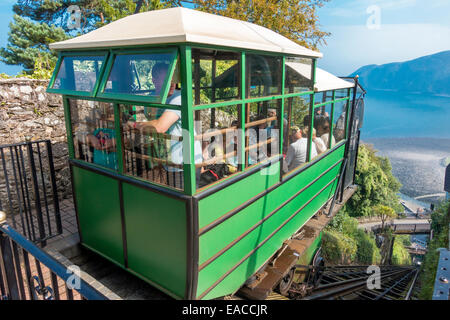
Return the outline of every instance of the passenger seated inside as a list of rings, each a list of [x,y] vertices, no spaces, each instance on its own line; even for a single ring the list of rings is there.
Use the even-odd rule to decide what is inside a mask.
[[[225,177],[230,173],[229,166],[225,163],[223,147],[220,142],[216,143],[214,135],[210,141],[203,141],[203,163],[207,163],[206,165],[201,167],[200,173],[201,173],[198,187],[200,188],[210,184],[219,180]]]
[[[345,124],[346,112],[344,111],[339,117],[333,129],[333,135],[336,141],[337,143],[345,138]]]
[[[237,149],[238,145],[238,139],[237,134],[239,134],[238,126],[238,122],[235,120],[231,122],[231,127],[235,127],[236,128],[231,139],[228,140],[230,141],[225,141],[226,146],[224,151],[228,154],[234,152],[234,154],[230,156],[226,157],[225,161],[229,166],[230,173],[233,173],[237,171],[238,165]]]
[[[93,147],[93,163],[116,170],[117,170],[116,140],[115,131],[114,129],[104,128],[97,128],[92,134],[88,134],[86,138],[87,142],[89,146]]]
[[[178,110],[158,108],[154,119],[149,121],[133,122],[128,122],[126,127],[130,130],[137,130],[141,135],[145,135],[150,138],[149,142],[159,142],[160,146],[157,146],[159,150],[164,149],[161,154],[165,155],[163,165],[159,167],[158,176],[151,180],[156,182],[182,189],[184,185],[183,172],[183,163],[182,140],[181,111]],[[160,94],[168,69],[168,64],[162,63],[157,63],[152,69],[152,76],[156,94]],[[176,82],[171,82],[166,104],[178,105],[181,106],[181,90],[176,89]],[[201,163],[202,159],[201,143],[197,140],[194,144],[194,160],[196,164]],[[153,137],[153,133],[163,134],[167,135],[162,139],[157,136]],[[197,170],[197,185],[200,178],[200,167]],[[150,155],[150,162],[153,156]],[[170,143],[164,143],[169,141],[170,139]]]
[[[248,158],[249,165],[252,165],[262,161],[267,158],[267,154],[268,147],[266,142],[268,139],[267,129],[266,131],[267,126],[267,122],[262,122],[256,126],[252,127],[247,130],[249,151],[249,160]],[[261,114],[254,118],[252,122],[259,121],[267,119],[265,116]]]
[[[326,116],[319,116],[315,118],[314,122],[317,133],[318,138],[320,138],[323,142],[325,146],[325,150],[319,150],[319,154],[323,152],[329,148],[330,131],[330,127],[331,127],[329,118]],[[335,143],[335,141],[333,136],[331,136],[333,146]]]
[[[284,173],[290,172],[301,165],[305,163],[307,159],[308,131],[304,129],[302,130],[297,126],[293,126],[290,130],[290,135],[292,143],[289,145],[286,157],[283,163],[283,169]],[[317,155],[316,149],[314,143],[311,146],[311,159]]]
[[[101,113],[100,118],[96,122],[98,126],[94,131],[86,136],[86,142],[88,146],[93,148],[92,162],[99,165],[115,170],[117,170],[116,140],[115,130],[111,128],[114,122],[113,114]],[[113,111],[112,108],[106,108],[106,113],[108,110]]]

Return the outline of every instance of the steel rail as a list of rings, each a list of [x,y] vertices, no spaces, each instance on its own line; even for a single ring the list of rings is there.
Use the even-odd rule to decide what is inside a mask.
[[[371,274],[368,274],[367,276],[330,283],[322,285],[318,287],[314,290],[313,294],[303,298],[302,300],[311,300],[320,299],[342,296],[348,293],[359,291],[358,289],[367,285],[367,280]],[[409,268],[402,268],[399,270],[389,271],[380,277],[383,281],[392,277],[397,278],[403,275],[407,272]]]

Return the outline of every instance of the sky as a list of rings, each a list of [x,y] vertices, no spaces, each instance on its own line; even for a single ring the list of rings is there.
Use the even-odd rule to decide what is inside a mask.
[[[318,11],[321,30],[331,32],[331,36],[326,39],[327,44],[318,48],[325,56],[319,60],[318,66],[330,72],[340,76],[349,75],[362,66],[372,64],[382,64],[392,62],[400,62],[443,51],[450,50],[450,0],[332,0]]]
[[[9,24],[13,20],[12,5],[17,2],[14,0],[0,0],[0,47],[6,46],[8,38]],[[16,66],[11,66],[0,62],[0,73],[5,73],[11,75],[15,75],[20,72],[23,68]]]
[[[332,0],[321,7],[318,12],[321,29],[332,34],[326,40],[327,44],[319,47],[324,56],[318,63],[319,67],[340,76],[348,75],[364,65],[404,61],[450,49],[450,0]],[[8,25],[12,18],[12,6],[17,0],[0,0],[0,47],[6,46],[9,29]],[[12,75],[18,73],[22,68],[15,66],[10,66],[0,63],[0,71]]]

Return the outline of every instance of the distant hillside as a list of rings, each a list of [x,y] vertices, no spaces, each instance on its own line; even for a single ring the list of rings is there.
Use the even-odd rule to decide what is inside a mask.
[[[362,85],[367,89],[395,90],[407,92],[415,92],[450,95],[450,51],[444,51],[439,53],[422,57],[409,61],[397,63],[390,63],[382,65],[370,65],[362,67],[353,73],[351,76],[359,75]]]

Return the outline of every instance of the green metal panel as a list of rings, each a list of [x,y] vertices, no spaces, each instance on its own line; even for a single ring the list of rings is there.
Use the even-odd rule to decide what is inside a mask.
[[[257,246],[281,224],[319,192],[319,196],[312,201],[296,216],[274,235],[278,240],[276,247],[270,246],[273,250],[266,260],[278,249],[282,242],[298,229],[333,195],[337,182],[336,178],[340,171],[341,164],[335,165],[343,156],[345,148],[343,144],[339,149],[323,158],[317,163],[283,184],[265,196],[259,199],[241,211],[201,236],[199,240],[199,261],[200,265],[212,257],[217,258],[212,263],[204,265],[199,275],[198,294],[200,294],[217,280]],[[309,184],[322,173],[331,167],[334,167],[326,173],[298,196],[275,213],[222,254],[219,252],[269,215],[279,206]],[[248,277],[262,265],[249,263],[247,268]],[[203,212],[204,206],[199,211],[200,216],[213,212]],[[265,252],[266,243],[256,252]],[[334,181],[324,191],[319,191],[334,179]],[[246,279],[234,284],[238,288]],[[232,293],[232,291],[219,293],[219,295]],[[261,253],[255,253],[256,257]],[[229,281],[228,277],[223,281]],[[252,198],[248,196],[246,200]],[[258,185],[257,181],[254,186]]]
[[[187,246],[187,219],[186,206],[184,201],[173,198],[128,184],[123,183],[123,197],[127,242],[128,268],[149,281],[165,289],[178,298],[184,298],[186,286]]]
[[[183,133],[183,161],[184,189],[185,194],[192,195],[196,192],[196,178],[194,154],[194,115],[192,110],[193,106],[192,88],[192,55],[191,48],[187,46],[180,46],[180,69],[182,86],[181,90],[182,98],[182,102],[181,117]]]
[[[122,234],[118,182],[111,178],[83,169],[77,167],[73,167],[73,186],[76,196],[76,204],[82,243],[96,250],[120,265],[124,265]]]
[[[246,208],[208,232],[202,235],[199,240],[199,263],[201,264],[211,257],[263,219],[269,215],[279,206],[312,181],[316,177],[311,177],[311,172],[315,170],[310,169],[301,173],[295,180],[295,184],[289,186],[287,182],[286,185],[282,185],[258,200]],[[282,212],[290,213],[298,209],[314,195],[313,192],[317,187],[321,188],[339,174],[340,166],[336,166],[315,183],[301,194],[287,204],[283,209],[278,211],[262,224],[266,224],[270,220],[278,220],[280,224],[284,221],[282,217]]]
[[[320,232],[313,242],[301,255],[297,261],[298,266],[299,265],[310,265],[314,262],[311,260],[315,257],[314,256],[321,246],[322,234],[322,232]],[[306,273],[303,272],[306,270],[298,269],[297,269],[296,273],[294,276],[294,282],[299,283],[297,282],[301,282],[305,280]]]
[[[210,196],[199,201],[199,227],[200,229],[207,225],[231,210],[232,210],[253,197],[262,192],[276,183],[279,182],[279,161],[271,166],[274,174],[265,174],[267,170],[262,170],[215,193]]]
[[[330,185],[315,198],[298,214],[293,218],[271,237],[269,238],[271,232],[266,229],[274,229],[278,226],[279,222],[274,219],[271,224],[265,225],[263,229],[249,235],[252,236],[249,242],[251,246],[246,253],[247,254],[256,248],[253,254],[239,264],[245,254],[241,252],[243,248],[236,246],[229,250],[226,254],[222,256],[199,273],[199,281],[197,294],[203,299],[210,299],[232,293],[236,290],[274,254],[281,246],[283,241],[287,239],[307,221],[329,198],[337,183],[335,179],[333,184]],[[227,270],[231,270],[237,266],[237,267],[204,296],[204,292],[218,280],[222,276],[226,274]],[[232,260],[233,264],[233,268],[225,267],[222,265]],[[257,243],[264,242],[264,244],[257,249]]]

